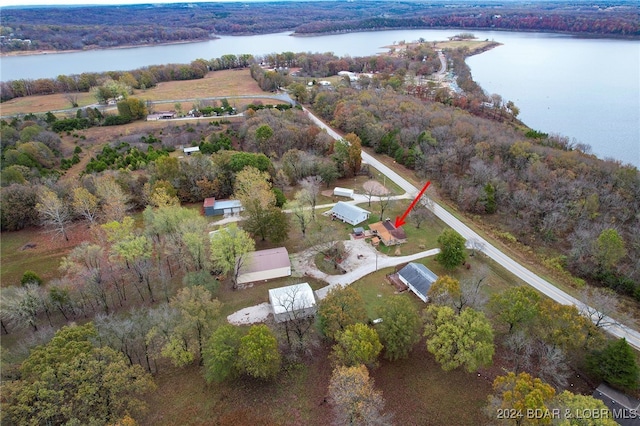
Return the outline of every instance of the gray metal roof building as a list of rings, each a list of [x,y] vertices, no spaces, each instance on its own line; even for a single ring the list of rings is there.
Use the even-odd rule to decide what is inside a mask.
[[[427,293],[432,284],[436,281],[438,277],[424,265],[417,263],[411,262],[399,271],[398,272],[398,276],[402,282],[406,284],[418,297],[426,303],[428,299]]]

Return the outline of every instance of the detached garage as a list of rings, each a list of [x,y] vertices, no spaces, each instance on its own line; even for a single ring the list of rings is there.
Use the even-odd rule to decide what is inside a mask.
[[[283,322],[296,319],[306,318],[315,315],[317,309],[315,297],[313,292],[308,282],[294,285],[272,289],[269,290],[269,300],[274,314],[275,322]]]
[[[291,275],[291,265],[288,252],[284,246],[279,248],[269,249],[252,252],[247,254],[239,273],[237,284],[242,284],[259,281],[283,277]]]

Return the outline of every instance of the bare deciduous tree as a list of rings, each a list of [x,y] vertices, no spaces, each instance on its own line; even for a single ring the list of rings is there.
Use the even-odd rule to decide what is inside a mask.
[[[73,93],[69,92],[64,94],[64,98],[71,103],[72,108],[76,108],[79,106],[78,99],[78,93]]]
[[[67,204],[59,198],[57,194],[51,190],[45,187],[41,187],[38,193],[38,203],[36,204],[36,208],[39,213],[43,225],[51,228],[52,232],[64,236],[65,240],[68,241],[67,228],[71,220],[71,215]]]
[[[559,388],[567,386],[570,371],[565,353],[561,348],[542,342],[538,342],[536,349],[536,353],[537,357],[534,365],[537,367],[537,376],[543,380],[548,382]]]
[[[102,206],[103,218],[105,222],[114,221],[119,221],[123,220],[125,215],[129,208],[129,198],[112,176],[106,175],[95,180],[96,191],[101,202]]]
[[[624,315],[618,310],[619,302],[619,296],[612,290],[608,288],[586,287],[581,291],[581,299],[583,304],[580,308],[580,312],[594,323],[596,327],[606,328],[620,323],[611,317],[612,314],[619,315]]]
[[[310,347],[309,343],[308,334],[315,322],[314,312],[311,312],[312,307],[315,306],[315,300],[311,300],[307,294],[301,291],[300,287],[296,286],[290,286],[284,295],[277,299],[276,305],[285,310],[288,319],[281,323],[284,330],[288,346],[295,353],[301,353]]]
[[[306,235],[307,228],[314,218],[314,210],[312,206],[308,204],[310,201],[310,197],[309,191],[305,188],[302,189],[295,194],[295,203],[291,206],[291,210],[294,219],[299,225],[304,238]]]
[[[378,200],[378,204],[380,211],[380,220],[383,221],[385,220],[384,216],[384,212],[389,208],[390,208],[393,201],[392,196],[392,195],[389,191],[389,193],[379,196]]]
[[[321,185],[323,181],[322,177],[315,175],[317,176],[308,176],[304,178],[299,182],[302,188],[307,191],[303,194],[305,194],[306,202],[310,205],[311,209],[311,214],[312,220],[315,220],[315,210],[317,203],[317,199],[320,193]]]
[[[570,370],[565,352],[560,348],[556,346],[548,344],[536,338],[529,335],[522,329],[508,335],[505,339],[503,344],[508,349],[505,353],[505,360],[509,369],[517,374],[521,372],[526,372],[558,387],[565,387],[570,374]]]
[[[485,247],[485,243],[477,239],[473,238],[469,239],[468,239],[466,243],[467,247],[471,249],[471,253],[470,256],[475,256],[476,252],[480,252],[484,251]]]
[[[40,313],[44,311],[41,301],[41,299],[38,295],[39,287],[34,284],[28,284],[21,287],[10,287],[3,290],[1,294],[2,300],[2,308],[4,319],[15,327],[21,328],[25,326],[32,327],[33,331],[38,331],[37,318]]]
[[[315,253],[322,254],[326,260],[327,260],[337,269],[340,262],[349,255],[349,250],[342,241],[335,241],[329,238],[321,228],[314,228],[313,231],[309,236],[308,241],[310,246]]]
[[[91,225],[95,224],[99,213],[99,208],[98,199],[85,188],[83,187],[78,187],[73,190],[73,197],[72,206],[75,213],[82,216]]]
[[[371,180],[364,183],[363,186],[363,191],[368,200],[368,206],[371,207],[371,202],[373,197],[379,197],[387,194],[390,192],[386,188],[376,181]]]

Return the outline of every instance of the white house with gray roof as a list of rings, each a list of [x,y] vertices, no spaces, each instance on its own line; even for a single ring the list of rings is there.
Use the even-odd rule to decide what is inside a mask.
[[[333,219],[338,219],[355,226],[360,223],[363,222],[369,218],[370,212],[355,205],[349,204],[343,201],[336,203],[330,212]]]
[[[399,271],[398,272],[398,278],[425,303],[428,301],[428,291],[432,284],[439,278],[423,264],[411,262]]]

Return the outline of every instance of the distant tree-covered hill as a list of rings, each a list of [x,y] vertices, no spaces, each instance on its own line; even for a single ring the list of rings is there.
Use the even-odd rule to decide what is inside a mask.
[[[640,38],[640,8],[636,3],[622,0],[596,6],[579,3],[537,2],[533,3],[481,4],[438,2],[429,5],[416,2],[335,2],[331,1],[311,2],[191,3],[187,4],[102,6],[3,8],[0,29],[0,52],[14,51],[86,49],[201,40],[221,35],[260,34],[289,31],[301,34],[404,28],[465,28],[531,31],[562,32],[589,35]]]

